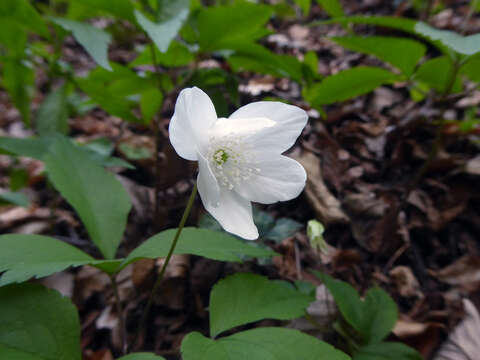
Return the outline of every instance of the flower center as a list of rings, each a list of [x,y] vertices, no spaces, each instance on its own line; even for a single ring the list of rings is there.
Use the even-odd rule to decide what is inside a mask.
[[[250,145],[244,142],[242,137],[234,134],[229,134],[218,137],[210,136],[207,158],[210,164],[211,169],[220,185],[224,186],[231,190],[243,182],[249,180],[254,173],[259,173],[260,169],[254,166],[258,162],[256,154],[252,149]]]

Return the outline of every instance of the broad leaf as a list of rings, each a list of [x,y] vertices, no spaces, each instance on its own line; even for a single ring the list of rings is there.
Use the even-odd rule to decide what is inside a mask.
[[[258,328],[238,333],[215,341],[205,337],[196,331],[189,334],[183,339],[181,347],[182,357],[183,360],[245,360],[245,359],[254,360],[346,360],[350,359],[347,355],[328,344],[296,330],[281,328],[265,327],[267,328]]]
[[[28,0],[0,0],[0,23],[7,21],[13,22],[26,29],[44,37],[49,38],[49,32],[47,27],[41,16],[29,2]],[[11,33],[10,36],[16,39],[16,34]]]
[[[163,357],[156,355],[152,353],[131,353],[116,360],[165,360]]]
[[[77,212],[82,220],[91,238],[106,258],[112,259],[121,240],[126,225],[127,217],[131,207],[131,203],[126,191],[115,177],[106,171],[83,150],[76,147],[66,139],[60,138],[50,147],[45,163],[49,178],[55,187]]]
[[[64,86],[61,86],[48,95],[40,106],[36,115],[35,122],[36,129],[41,136],[49,135],[53,133],[57,133],[66,134],[68,130],[68,105]]]
[[[80,43],[94,60],[102,67],[108,70],[112,70],[108,60],[108,47],[111,41],[111,37],[110,34],[89,24],[63,18],[51,18],[52,21],[66,30],[71,31],[76,40]]]
[[[160,10],[161,17],[159,22],[154,22],[149,19],[139,11],[135,10],[135,14],[136,20],[161,52],[167,52],[171,42],[177,35],[188,16],[189,12],[190,0],[168,0],[162,2],[163,6]]]
[[[184,45],[177,41],[173,40],[170,45],[167,51],[163,53],[159,51],[157,47],[154,48],[155,58],[156,62],[160,65],[171,67],[176,67],[183,66],[187,65],[194,60],[194,56],[187,46]],[[151,65],[154,63],[151,50],[149,46],[145,46],[144,50],[143,50],[133,62],[129,63],[129,67],[133,67],[141,65]]]
[[[144,90],[141,94],[140,103],[140,107],[144,123],[147,125],[160,110],[163,103],[163,95],[161,91],[154,87]]]
[[[472,55],[480,51],[480,34],[478,34],[467,36],[463,36],[455,32],[446,30],[440,30],[432,27],[422,22],[418,22],[415,26],[415,31],[419,34],[421,34],[433,40],[437,40],[441,41],[444,45],[461,54],[466,55]]]
[[[332,17],[340,17],[344,16],[344,12],[339,0],[317,0],[317,3]]]
[[[272,13],[272,9],[268,6],[257,4],[252,4],[245,2],[238,2],[233,5],[208,7],[200,10],[197,19],[198,41],[202,50],[207,52],[224,49],[230,49],[232,45],[240,42],[245,43],[250,43],[266,34],[263,27],[270,17]]]
[[[407,346],[401,343],[389,342],[382,342],[380,343],[374,343],[360,348],[353,356],[353,360],[423,360],[422,356],[414,349]]]
[[[4,203],[11,204],[19,206],[26,207],[29,205],[29,200],[24,194],[19,192],[5,191],[0,191],[0,206]]]
[[[314,106],[319,106],[349,99],[372,91],[383,84],[391,83],[399,79],[399,76],[389,71],[379,68],[362,66],[342,71],[326,78],[321,82],[314,85],[306,91],[306,99]]]
[[[421,82],[442,93],[448,90],[452,92],[457,92],[461,91],[462,85],[460,77],[457,77],[452,85],[452,89],[446,89],[449,85],[451,74],[453,70],[453,64],[450,58],[446,56],[441,56],[429,60],[422,64],[414,75],[414,79]]]
[[[0,286],[16,282],[22,282],[28,280],[33,277],[37,278],[47,276],[65,269],[71,266],[76,266],[101,262],[96,260],[89,255],[78,249],[64,242],[50,237],[35,235],[8,234],[0,236],[0,272],[6,271],[0,278]]]
[[[31,97],[33,92],[34,78],[34,73],[32,67],[26,65],[19,59],[5,59],[3,62],[3,80],[2,85],[7,91],[16,108],[17,108],[22,116],[24,122],[28,125],[30,124],[30,109]]]
[[[125,19],[134,22],[135,20],[133,13],[134,8],[130,0],[115,0],[114,6],[112,6],[112,0],[71,0],[71,4],[80,4],[84,6],[89,9],[95,9],[100,10],[113,15],[117,17]]]
[[[480,82],[480,55],[476,55],[469,58],[465,63],[460,69],[460,74],[462,74],[466,76],[472,81],[476,82]]]
[[[304,294],[294,288],[290,283],[283,281],[272,281],[265,277],[253,274],[243,273],[237,273],[218,282],[211,291],[209,308],[210,314],[210,333],[213,338],[222,332],[237,326],[264,319],[271,319],[288,320],[303,316],[307,307],[315,299],[310,296]]]
[[[416,41],[406,38],[390,37],[372,36],[366,37],[352,36],[346,37],[334,37],[330,39],[341,45],[351,50],[373,55],[384,61],[389,63],[399,69],[408,76],[412,74],[419,60],[424,56],[426,49],[424,45]]]
[[[12,285],[0,288],[0,338],[0,358],[12,360],[51,360],[55,359],[64,360],[81,360],[80,335],[80,325],[77,310],[68,298],[64,298],[57,292],[35,284],[22,284],[20,285]]]
[[[310,11],[311,4],[312,0],[294,0],[297,5],[301,8],[304,15],[307,16],[309,15]]]
[[[276,254],[272,251],[255,247],[226,233],[205,229],[189,227],[183,229],[175,250],[174,254],[189,254],[201,256],[215,260],[224,261],[241,262],[241,255],[246,255],[254,257],[270,257]],[[122,267],[141,258],[152,258],[165,257],[168,253],[174,237],[176,229],[169,229],[151,237],[129,254],[122,265]]]
[[[0,148],[4,153],[34,158],[40,160],[47,154],[49,147],[53,141],[51,137],[23,138],[4,137],[0,137]]]

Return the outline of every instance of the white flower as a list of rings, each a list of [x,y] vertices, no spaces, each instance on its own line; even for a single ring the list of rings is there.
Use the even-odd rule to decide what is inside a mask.
[[[258,231],[253,221],[251,202],[268,204],[292,199],[298,196],[304,188],[306,180],[306,172],[298,162],[281,154],[292,146],[306,124],[308,117],[305,111],[297,107],[279,102],[254,102],[240,108],[228,118],[218,118],[213,104],[208,96],[198,88],[194,87],[182,90],[177,100],[174,113],[169,126],[169,135],[171,143],[178,154],[185,159],[199,162],[199,171],[197,180],[198,190],[205,208],[222,226],[225,230],[246,239],[258,239]]]

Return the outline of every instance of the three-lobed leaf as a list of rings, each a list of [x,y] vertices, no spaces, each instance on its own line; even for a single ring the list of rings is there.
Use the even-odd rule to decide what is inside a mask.
[[[80,335],[80,324],[76,308],[68,299],[63,297],[57,292],[35,284],[23,284],[19,285],[11,285],[0,288],[0,341],[0,359],[45,360],[81,360]]]
[[[282,328],[264,327],[237,333],[233,335],[216,340],[209,339],[197,332],[193,332],[189,334],[183,339],[181,347],[182,357],[183,360],[222,360],[226,359],[233,360],[295,360],[299,359],[306,360],[346,360],[350,359],[347,355],[328,344],[308,335],[296,330]]]
[[[210,333],[213,338],[223,332],[237,326],[264,319],[272,319],[287,320],[301,317],[309,305],[314,299],[310,296],[302,293],[294,288],[290,283],[283,281],[273,281],[260,275],[245,273],[237,273],[218,282],[211,291],[209,308],[210,314]]]
[[[108,33],[89,24],[63,18],[54,17],[50,19],[67,31],[71,31],[76,40],[81,44],[88,53],[97,63],[99,65],[105,69],[112,70],[108,60],[108,47],[111,41],[111,35]]]
[[[90,157],[84,150],[74,146],[71,142],[63,138],[58,138],[50,148],[45,163],[49,178],[55,187],[76,211],[82,220],[92,240],[108,260],[113,258],[123,235],[131,205],[127,192],[116,178]]]

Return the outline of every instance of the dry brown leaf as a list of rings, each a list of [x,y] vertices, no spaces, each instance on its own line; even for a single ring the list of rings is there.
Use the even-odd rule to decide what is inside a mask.
[[[406,266],[398,266],[393,268],[389,273],[393,280],[396,286],[398,292],[401,296],[406,297],[411,297],[416,296],[422,298],[423,294],[420,289],[420,286],[418,281],[410,268]]]
[[[479,289],[480,285],[480,256],[476,255],[465,255],[450,265],[438,271],[430,271],[430,273],[441,281],[452,285],[461,287],[468,291],[475,291]]]

